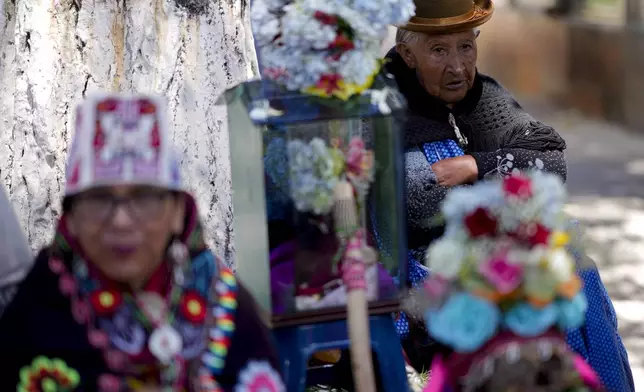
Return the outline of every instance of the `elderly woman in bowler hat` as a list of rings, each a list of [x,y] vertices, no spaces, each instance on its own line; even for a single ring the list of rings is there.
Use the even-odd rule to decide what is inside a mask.
[[[261,391],[285,392],[270,331],[263,323],[251,295],[229,270],[205,245],[196,202],[182,183],[177,158],[174,154],[164,100],[157,96],[106,94],[90,97],[78,108],[76,129],[68,159],[63,211],[52,243],[40,251],[33,268],[22,283],[0,322],[0,391],[93,391],[110,392],[133,391]]]
[[[479,73],[476,67],[478,27],[492,18],[493,8],[492,0],[416,0],[416,15],[406,25],[398,27],[395,46],[387,55],[387,71],[393,75],[408,101],[409,112],[405,129],[405,155],[408,214],[409,284],[416,284],[428,276],[429,272],[421,265],[427,245],[441,235],[444,227],[436,224],[435,217],[445,196],[453,187],[465,186],[487,178],[502,177],[518,171],[541,170],[554,173],[566,180],[566,166],[564,158],[565,142],[554,129],[538,121],[525,112],[513,96],[491,77]],[[583,273],[586,293],[590,303],[586,328],[568,332],[568,343],[583,356],[599,374],[610,391],[628,391],[634,389],[626,352],[618,334],[615,312],[598,274],[595,270]],[[422,321],[409,319],[404,313],[397,316],[397,328],[409,359],[417,369],[428,368],[434,351],[442,349],[426,338]]]

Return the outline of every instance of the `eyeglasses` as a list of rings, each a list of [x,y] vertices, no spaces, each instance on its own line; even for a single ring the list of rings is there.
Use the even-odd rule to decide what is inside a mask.
[[[78,196],[74,203],[74,210],[84,219],[92,222],[103,223],[113,216],[116,210],[117,206],[122,205],[127,209],[131,217],[138,221],[149,221],[159,217],[163,210],[165,201],[172,196],[172,192],[155,190],[145,190],[136,192],[127,196],[118,196],[105,192],[90,193]]]

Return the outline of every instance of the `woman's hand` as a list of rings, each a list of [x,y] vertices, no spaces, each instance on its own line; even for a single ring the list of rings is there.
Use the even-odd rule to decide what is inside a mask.
[[[469,155],[465,155],[463,156],[444,159],[434,163],[431,167],[436,176],[439,185],[451,187],[454,186],[467,184],[475,182],[478,178],[478,168],[475,159]]]

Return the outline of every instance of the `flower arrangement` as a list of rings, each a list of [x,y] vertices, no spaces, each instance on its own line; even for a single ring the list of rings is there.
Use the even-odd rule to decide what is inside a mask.
[[[413,0],[257,0],[252,3],[251,16],[253,30],[263,65],[263,75],[293,90],[297,90],[324,97],[336,97],[344,100],[369,88],[380,69],[380,43],[386,34],[388,25],[405,23],[414,14],[415,8]]]
[[[566,249],[572,235],[566,231],[567,224],[562,214],[565,198],[565,189],[557,176],[541,172],[514,174],[501,181],[483,182],[470,188],[456,189],[449,194],[443,205],[443,213],[446,219],[446,234],[429,247],[426,253],[426,264],[433,273],[422,289],[423,297],[432,299],[424,308],[428,330],[435,339],[451,347],[457,352],[470,353],[479,349],[503,330],[525,338],[536,337],[555,327],[564,330],[583,326],[587,305],[580,281],[575,272],[575,261]]]
[[[357,136],[350,141],[346,154],[342,149],[338,139],[334,139],[332,145],[328,146],[323,139],[317,137],[306,143],[298,139],[290,140],[287,145],[289,164],[291,196],[295,204],[296,209],[301,212],[311,212],[317,215],[323,215],[329,213],[333,207],[334,201],[334,189],[344,175],[350,181],[360,196],[364,196],[373,180],[374,166],[373,152],[366,149],[363,140]]]

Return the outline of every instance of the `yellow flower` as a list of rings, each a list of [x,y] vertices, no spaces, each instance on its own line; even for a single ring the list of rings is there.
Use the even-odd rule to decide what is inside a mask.
[[[569,243],[570,239],[570,235],[569,234],[565,232],[558,231],[553,233],[552,234],[550,240],[552,246],[556,248],[560,248],[565,246]]]
[[[365,83],[361,85],[350,83],[346,83],[340,76],[336,79],[322,81],[318,86],[314,86],[304,89],[303,92],[309,94],[325,98],[330,98],[334,97],[344,101],[357,94],[359,94],[371,87],[381,67],[378,67],[372,75],[368,77]]]

